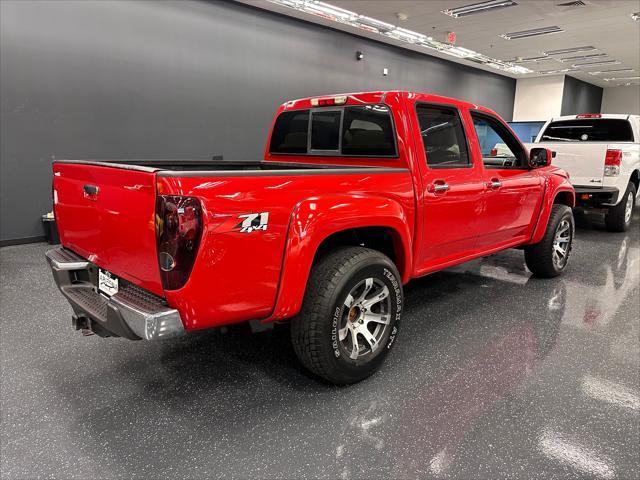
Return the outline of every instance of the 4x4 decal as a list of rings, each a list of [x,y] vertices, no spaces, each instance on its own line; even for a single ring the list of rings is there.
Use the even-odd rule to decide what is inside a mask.
[[[266,232],[268,225],[269,212],[262,212],[260,213],[253,213],[241,215],[240,214],[238,218],[244,219],[234,228],[239,230],[242,233],[250,233],[256,230],[262,230]]]

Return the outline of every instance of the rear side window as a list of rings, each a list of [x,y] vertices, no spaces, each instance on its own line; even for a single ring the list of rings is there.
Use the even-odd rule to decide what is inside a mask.
[[[550,123],[541,136],[541,142],[555,142],[564,141],[587,142],[633,142],[633,135],[630,123],[626,120],[622,119],[577,119],[575,120],[563,120]]]
[[[434,168],[452,168],[467,167],[471,165],[468,153],[466,139],[458,111],[452,108],[436,106],[417,105],[417,114],[428,166]]]
[[[381,157],[396,157],[397,153],[394,128],[389,108],[384,105],[364,105],[334,108],[290,111],[281,113],[275,123],[270,144],[270,154],[284,154]]]

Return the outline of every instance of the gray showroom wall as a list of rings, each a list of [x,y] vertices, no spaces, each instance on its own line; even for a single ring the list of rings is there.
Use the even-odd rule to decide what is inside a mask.
[[[42,235],[39,216],[50,209],[50,158],[75,158],[206,157],[220,152],[227,159],[260,159],[272,116],[278,105],[287,99],[324,93],[378,89],[412,89],[454,96],[487,105],[510,119],[512,114],[515,80],[238,4],[225,2],[27,1],[1,1],[0,76],[1,97],[0,164],[0,240],[5,244],[16,239]],[[366,59],[356,62],[355,50],[363,50]],[[383,67],[389,68],[389,77],[382,76]]]
[[[601,109],[603,94],[603,88],[572,77],[567,75],[565,76],[562,99],[561,111],[561,115],[571,115],[583,113],[600,113]]]

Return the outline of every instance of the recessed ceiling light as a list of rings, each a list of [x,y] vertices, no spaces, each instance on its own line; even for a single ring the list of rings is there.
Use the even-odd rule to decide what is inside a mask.
[[[613,69],[598,71],[593,71],[587,72],[588,74],[593,75],[609,74],[614,73],[625,73],[634,72],[634,69],[630,68],[623,68],[621,69]]]
[[[548,55],[561,55],[580,52],[584,52],[597,50],[597,48],[590,46],[579,46],[581,47],[576,47],[560,49],[556,50],[552,50],[541,52]]]
[[[492,0],[491,1],[487,1],[450,9],[442,10],[441,12],[452,17],[457,18],[479,13],[483,13],[488,11],[518,5],[514,0]]]
[[[322,18],[363,30],[374,34],[378,34],[395,40],[436,51],[442,54],[463,59],[505,72],[513,74],[522,74],[533,73],[533,71],[523,66],[490,57],[466,48],[455,46],[449,43],[435,40],[431,37],[418,32],[398,27],[392,24],[348,10],[317,0],[268,0],[269,2]]]
[[[498,36],[509,40],[514,39],[526,38],[536,36],[551,34],[559,33],[564,31],[560,27],[556,26],[548,26],[550,27],[545,27],[515,32],[505,33]]]
[[[572,67],[577,68],[591,67],[595,67],[603,65],[610,65],[619,64],[622,62],[615,60],[602,60],[604,61],[589,62],[585,63],[573,64]]]
[[[631,18],[636,21],[640,21],[640,12],[636,12],[636,13],[631,14]]]
[[[569,62],[583,60],[590,60],[592,59],[605,57],[608,55],[605,53],[600,53],[596,54],[591,54],[579,56],[575,56],[562,58],[559,60],[562,62]]]
[[[578,70],[574,68],[564,68],[566,69],[552,70],[540,71],[539,74],[543,75],[558,74],[576,71]]]

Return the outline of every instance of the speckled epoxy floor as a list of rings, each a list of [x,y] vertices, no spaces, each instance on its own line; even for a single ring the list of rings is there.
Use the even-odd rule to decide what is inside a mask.
[[[205,332],[169,342],[150,343],[82,336],[70,328],[71,309],[55,287],[43,255],[46,244],[1,248],[1,478],[157,478],[161,477],[308,478],[573,478],[628,479],[640,477],[640,219],[637,214],[634,229],[626,234],[609,234],[596,222],[581,220],[571,264],[563,277],[551,280],[533,279],[524,267],[522,251],[509,251],[415,281],[406,288],[407,303],[399,342],[382,371],[363,383],[346,388],[328,387],[307,376],[300,368],[289,345],[286,330],[258,334]]]

